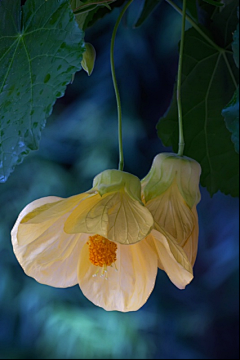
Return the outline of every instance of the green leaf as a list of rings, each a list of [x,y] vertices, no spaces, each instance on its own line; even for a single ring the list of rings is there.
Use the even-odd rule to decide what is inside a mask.
[[[183,62],[182,95],[183,119],[185,143],[185,155],[197,160],[200,164],[202,168],[201,184],[207,188],[211,195],[215,193],[219,190],[226,194],[230,194],[237,197],[240,189],[238,184],[239,174],[238,165],[239,157],[234,148],[231,138],[231,134],[226,128],[224,120],[221,114],[223,106],[230,101],[232,95],[236,89],[236,81],[235,79],[237,71],[235,64],[231,55],[224,51],[220,51],[215,47],[200,34],[193,28],[186,32]],[[159,136],[162,140],[165,146],[172,146],[176,153],[178,149],[178,116],[176,94],[176,87],[175,85],[173,101],[167,113],[160,121],[157,126]],[[215,23],[213,18],[213,26],[216,26],[215,31],[222,34],[221,42],[227,47],[229,45],[228,41],[234,27],[236,28],[237,18],[236,14],[237,2],[234,3],[235,11],[231,11],[231,15],[226,22],[224,11],[230,11],[226,7],[221,13],[223,21]],[[222,27],[221,32],[217,29],[218,25]]]
[[[224,4],[213,0],[202,0],[205,2],[211,5],[219,7],[224,6]]]
[[[222,114],[224,116],[226,124],[227,129],[232,133],[231,139],[234,144],[236,152],[239,153],[239,86],[233,97],[227,106],[223,109]]]
[[[135,27],[139,27],[145,21],[155,8],[158,5],[163,1],[161,0],[145,0],[145,2],[140,15],[136,23],[135,22]]]
[[[68,0],[49,1],[41,0],[28,0],[21,9],[21,0],[0,0],[0,7],[0,182],[5,182],[16,165],[22,162],[23,158],[32,150],[38,149],[42,129],[45,125],[46,119],[50,114],[56,98],[63,96],[66,86],[71,80],[72,74],[81,69],[81,61],[84,50],[83,33],[76,24],[73,13],[70,9]]]

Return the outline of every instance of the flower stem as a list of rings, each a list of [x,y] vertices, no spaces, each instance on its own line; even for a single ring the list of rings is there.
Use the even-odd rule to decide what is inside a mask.
[[[177,99],[178,113],[179,133],[179,141],[178,154],[179,156],[183,156],[184,149],[185,143],[184,144],[183,123],[182,107],[181,96],[181,92],[182,72],[183,55],[184,43],[185,27],[186,19],[186,0],[183,0],[183,9],[182,20],[181,41],[180,45],[179,62],[178,67],[177,88]]]
[[[122,10],[118,18],[114,28],[111,41],[110,56],[111,69],[113,84],[115,92],[117,105],[118,115],[118,130],[119,152],[119,170],[123,170],[124,164],[123,150],[122,139],[122,118],[121,103],[120,96],[117,83],[115,70],[114,59],[114,47],[117,30],[121,20],[125,12],[132,2],[134,0],[129,0]]]

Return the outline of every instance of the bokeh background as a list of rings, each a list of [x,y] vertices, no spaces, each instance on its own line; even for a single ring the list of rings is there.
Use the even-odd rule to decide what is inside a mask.
[[[202,200],[198,207],[200,230],[198,257],[194,269],[195,279],[183,292],[175,288],[164,273],[159,271],[155,288],[147,303],[136,313],[107,312],[96,307],[83,296],[78,286],[66,289],[55,289],[40,284],[24,274],[13,253],[10,240],[10,232],[19,213],[26,204],[38,198],[50,195],[66,197],[85,191],[91,187],[93,176],[106,169],[116,168],[118,164],[117,117],[115,100],[110,71],[109,54],[111,33],[119,12],[116,8],[113,13],[98,21],[93,28],[86,31],[86,41],[93,44],[98,54],[94,71],[90,78],[83,70],[76,74],[73,84],[68,86],[65,97],[58,100],[43,132],[40,149],[26,158],[10,177],[7,183],[0,186],[0,359],[83,359],[87,358],[130,359],[237,359],[239,355],[239,283],[238,200],[218,193],[211,199],[205,188],[201,188]],[[159,152],[172,150],[162,147],[155,128],[158,120],[169,107],[177,69],[178,43],[180,38],[181,18],[167,3],[162,3],[141,28],[132,29],[141,4],[141,0],[136,0],[122,23],[118,32],[115,50],[116,67],[123,107],[123,119],[125,170],[143,178],[149,170],[154,156]]]

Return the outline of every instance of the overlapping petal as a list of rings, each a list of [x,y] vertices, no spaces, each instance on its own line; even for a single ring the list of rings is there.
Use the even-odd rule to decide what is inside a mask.
[[[84,295],[95,304],[109,311],[115,310],[124,312],[131,311],[135,311],[142,307],[147,300],[153,289],[157,272],[157,257],[156,253],[147,242],[144,240],[136,244],[127,246],[125,245],[118,245],[116,267],[108,267],[106,276],[107,280],[99,274],[94,277],[98,269],[88,260],[88,244],[83,247],[81,252],[78,273],[79,285]]]
[[[178,190],[176,183],[171,186],[161,195],[154,198],[147,203],[146,206],[149,210],[158,226],[163,229],[174,237],[182,247],[187,240],[191,235],[193,231],[194,225],[194,215],[190,208],[189,208]]]
[[[81,194],[67,199],[63,199],[58,197],[47,197],[40,199],[36,200],[29,204],[23,209],[17,220],[18,227],[14,226],[14,230],[11,232],[17,232],[17,240],[20,245],[25,245],[31,242],[38,237],[60,218],[67,213],[70,214],[71,210],[80,202],[82,198],[86,197],[86,194]]]
[[[192,267],[184,251],[170,235],[164,236],[161,232],[156,230],[152,230],[151,234],[147,237],[147,241],[152,244],[155,248],[158,255],[159,260],[161,267],[167,274],[170,279],[177,288],[183,289],[192,281],[193,277]]]
[[[192,210],[192,212],[194,216],[194,226],[193,230],[191,234],[183,246],[183,250],[184,250],[192,266],[195,264],[198,248],[199,228],[198,220],[198,216],[197,211],[195,206]]]
[[[165,235],[170,242],[170,237],[173,237],[175,241],[185,252],[192,266],[193,266],[196,258],[198,243],[198,219],[196,206],[200,200],[199,184],[199,180],[201,172],[201,167],[196,161],[187,157],[182,157],[175,154],[165,153],[156,155],[152,167],[147,175],[142,181],[142,198],[146,206],[151,213],[160,231]],[[162,267],[160,260],[159,262],[160,267]]]
[[[12,237],[13,250],[19,262],[26,274],[34,278],[39,282],[48,285],[56,287],[65,287],[72,286],[78,283],[77,274],[76,270],[78,265],[80,252],[88,237],[84,234],[78,234],[70,235],[63,232],[64,222],[69,215],[69,213],[64,214],[57,218],[52,218],[42,223],[32,224],[21,223],[24,217],[29,213],[47,204],[56,204],[56,200],[61,201],[60,198],[49,197],[43,199],[37,200],[27,206],[20,214],[11,233]]]
[[[87,233],[98,234],[118,243],[123,244],[133,244],[145,238],[152,228],[153,220],[149,211],[139,202],[133,199],[124,191],[120,191],[106,194],[101,197],[99,195],[83,200],[79,205],[72,213],[67,220],[64,227],[65,233]]]

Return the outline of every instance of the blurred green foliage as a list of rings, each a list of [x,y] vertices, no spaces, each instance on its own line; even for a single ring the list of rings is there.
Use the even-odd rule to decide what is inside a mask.
[[[90,188],[94,175],[108,168],[116,168],[118,163],[117,124],[116,106],[110,73],[109,50],[111,32],[118,13],[117,9],[107,18],[99,21],[98,26],[86,33],[86,40],[93,44],[97,52],[96,66],[90,78],[82,71],[76,75],[74,82],[67,90],[66,96],[58,101],[43,133],[40,150],[32,154],[18,167],[5,184],[0,186],[0,359],[72,359],[100,358],[119,359],[233,359],[238,358],[238,305],[239,301],[238,248],[238,200],[218,193],[211,199],[206,190],[202,189],[202,200],[198,207],[200,227],[199,253],[194,271],[196,279],[183,291],[176,289],[163,272],[159,272],[154,290],[145,306],[135,313],[106,312],[90,303],[82,294],[78,286],[66,289],[56,289],[39,284],[24,274],[13,253],[10,241],[10,231],[19,213],[24,206],[35,199],[49,195],[67,197]],[[159,118],[166,110],[170,102],[177,68],[177,46],[180,36],[181,17],[165,3],[139,28],[134,30],[123,24],[117,36],[116,51],[116,70],[122,97],[125,164],[125,169],[142,178],[148,172],[154,155],[164,150],[157,136],[155,127]],[[136,2],[129,14],[128,23],[133,25],[140,2]]]

